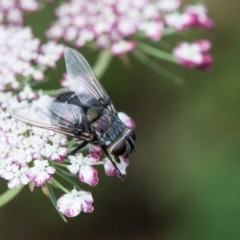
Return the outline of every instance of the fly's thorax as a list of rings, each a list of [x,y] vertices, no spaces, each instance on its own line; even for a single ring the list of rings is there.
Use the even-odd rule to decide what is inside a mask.
[[[108,150],[112,155],[117,156],[127,157],[131,154],[135,147],[135,140],[136,140],[134,131],[125,127],[124,131],[108,146]]]
[[[112,142],[116,140],[122,133],[124,131],[125,127],[116,114],[111,111],[107,110],[109,109],[105,109],[96,121],[92,122],[92,128],[96,135],[98,136],[100,145],[108,146],[112,144]]]

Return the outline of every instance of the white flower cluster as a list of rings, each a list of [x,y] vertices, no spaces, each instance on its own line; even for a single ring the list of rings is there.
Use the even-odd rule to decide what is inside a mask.
[[[37,128],[33,128],[12,118],[5,112],[1,111],[0,114],[0,142],[1,146],[0,151],[0,177],[9,180],[8,185],[9,188],[18,187],[23,184],[25,185],[31,180],[35,186],[40,186],[51,179],[51,176],[56,170],[51,166],[47,160],[62,162],[68,151],[66,147],[67,139],[64,135],[47,130]],[[12,97],[12,104],[17,105],[16,98]],[[23,101],[20,106],[25,104]]]
[[[38,10],[39,8],[39,1],[35,0],[1,0],[0,3],[0,22],[7,22],[8,24],[15,25],[22,25],[24,21],[24,16],[23,16],[25,12],[34,12]]]
[[[139,32],[143,33],[151,40],[156,41],[160,39],[164,29],[164,25],[160,15],[161,5],[162,0],[159,3],[147,0],[105,0],[97,1],[71,0],[59,7],[56,12],[58,19],[46,33],[49,38],[57,40],[62,38],[66,41],[74,42],[77,47],[83,47],[88,42],[95,41],[97,47],[102,48],[110,48],[112,54],[117,55],[128,52],[134,49],[136,43],[132,40],[128,40],[129,37]],[[175,0],[174,2],[179,2],[179,0]]]
[[[20,79],[31,77],[37,81],[43,80],[44,76],[43,72],[46,67],[54,67],[57,60],[62,56],[64,48],[63,45],[60,45],[53,42],[49,42],[43,45],[40,44],[40,40],[34,37],[32,32],[29,27],[21,28],[23,27],[6,26],[8,27],[0,26],[0,63],[1,67],[0,72],[0,90],[4,91],[8,85],[9,86],[15,89],[20,86]]]

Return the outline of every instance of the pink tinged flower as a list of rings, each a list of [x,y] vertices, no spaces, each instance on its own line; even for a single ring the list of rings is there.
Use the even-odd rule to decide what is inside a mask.
[[[21,166],[25,166],[30,162],[32,161],[32,148],[22,149],[18,149],[14,148],[16,149],[12,149],[10,154],[10,158],[12,162],[13,163],[17,164]]]
[[[198,68],[203,70],[207,70],[212,67],[213,61],[212,56],[208,54],[204,53],[209,50],[211,46],[210,42],[206,40],[201,40],[203,41],[197,41],[193,43],[182,42],[177,45],[173,50],[173,54],[179,64],[185,67],[194,68]]]
[[[208,15],[208,12],[205,6],[201,4],[197,4],[199,5],[191,5],[186,7],[185,9],[185,13],[190,14],[194,19],[195,17],[196,21],[192,23],[191,27],[201,27],[210,30],[214,28],[214,24],[213,22]]]
[[[7,177],[12,168],[11,160],[9,158],[5,158],[2,156],[1,156],[2,158],[0,160],[0,177],[6,179],[8,179],[8,177]]]
[[[46,182],[50,180],[51,180],[52,176],[55,172],[55,168],[51,167],[48,162],[47,160],[35,160],[34,163],[34,167],[30,168],[29,169],[27,173],[28,178],[33,181],[34,185],[37,186],[41,186]]]
[[[46,44],[41,46],[41,50],[40,48],[42,54],[38,56],[37,61],[40,65],[44,65],[52,67],[55,67],[55,62],[60,59],[60,58],[63,54],[64,48],[64,46],[51,41]]]
[[[73,189],[70,193],[62,195],[63,196],[59,198],[57,202],[57,210],[63,213],[65,216],[70,217],[74,217],[78,215],[81,211],[91,213],[94,209],[92,205],[93,201],[92,194],[89,192],[87,192],[82,190],[78,191],[75,189]]]
[[[9,23],[7,24],[22,25],[23,23],[23,18],[24,12],[30,12],[38,10],[39,7],[38,2],[39,1],[33,0],[10,0],[12,1],[7,0],[4,0],[0,1],[0,12],[2,16],[1,21],[1,23],[4,19]]]
[[[170,27],[172,27],[179,31],[184,31],[185,29],[194,25],[196,21],[196,17],[190,14],[186,13],[182,13],[182,14],[175,12],[174,13],[170,13],[165,16],[165,23]]]
[[[31,87],[27,84],[26,84],[23,89],[18,95],[18,96],[21,101],[24,100],[32,100],[37,98],[37,94],[32,91]]]
[[[102,160],[104,165],[104,168],[106,175],[111,176],[117,175],[117,176],[121,178],[126,176],[126,169],[129,164],[129,163],[128,159],[120,157],[120,163],[115,162],[116,166],[118,169],[118,171],[112,163],[108,158],[105,158]]]
[[[50,136],[49,135],[49,139],[52,143],[57,144],[59,144],[61,146],[66,145],[68,141],[66,136],[62,134],[58,133],[54,134],[56,135]]]
[[[13,104],[17,102],[17,100],[16,96],[14,96],[12,92],[8,91],[9,92],[1,92],[0,97],[0,107],[1,109],[5,109],[11,104]]]
[[[131,118],[126,114],[122,112],[118,112],[118,116],[122,123],[127,127],[131,129],[133,129],[137,126],[136,125],[132,118]]]
[[[40,153],[44,156],[51,159],[51,160],[59,162],[63,162],[64,160],[64,156],[66,156],[68,152],[67,148],[63,147],[58,146],[60,145],[54,144],[46,144]]]
[[[157,3],[159,10],[166,12],[171,12],[177,10],[180,6],[182,2],[182,0],[158,0],[158,3]]]
[[[139,26],[145,26],[144,31],[149,39],[156,41],[159,40],[162,34],[162,25],[159,11],[156,1],[142,0],[127,1],[123,0],[118,1],[108,0],[96,1],[72,0],[62,5],[56,10],[57,20],[47,32],[47,36],[55,40],[63,39],[72,43],[77,47],[81,47],[85,46],[87,42],[91,41],[99,48],[110,49],[113,55],[117,55],[126,53],[134,49],[135,45],[131,40],[126,41],[127,36],[129,38],[140,31]]]
[[[164,26],[162,22],[158,21],[151,21],[144,23],[140,28],[141,30],[145,32],[146,36],[148,36],[151,40],[156,41],[160,40],[160,39],[162,36],[164,30]]]
[[[38,81],[42,81],[44,77],[44,76],[43,72],[36,70],[33,72],[33,76],[34,80]]]
[[[102,148],[98,146],[92,145],[94,144],[89,144],[89,147],[88,147],[90,155],[94,155],[98,157],[99,158],[100,157],[102,152]]]
[[[9,180],[8,185],[9,188],[19,187],[23,184],[24,185],[28,184],[28,183],[30,180],[27,176],[28,167],[21,167],[20,170],[18,165],[12,165],[11,170],[5,174],[4,178],[8,180]]]
[[[80,153],[73,156],[68,156],[68,158],[70,161],[71,165],[70,165],[67,167],[69,171],[73,174],[79,174],[79,180],[88,184],[91,186],[96,186],[99,180],[98,177],[98,171],[91,165],[95,165],[99,160],[99,157],[96,155],[89,155],[85,157],[83,157],[82,153]]]
[[[38,6],[38,1],[34,0],[20,0],[20,4],[21,8],[25,10],[26,11],[34,11],[38,10],[39,4]]]
[[[128,52],[132,51],[135,47],[136,46],[135,42],[131,41],[129,41],[121,40],[121,41],[114,43],[111,47],[111,53],[114,55],[122,55],[127,53]]]
[[[39,39],[34,38],[32,31],[29,27],[21,28],[23,27],[9,26],[0,26],[0,34],[1,38],[0,43],[0,63],[1,67],[0,76],[0,89],[5,90],[9,86],[16,89],[20,86],[18,77],[31,77],[38,81],[43,79],[43,72],[46,66],[55,66],[55,62],[62,56],[60,56],[61,48],[63,52],[63,47],[50,42],[46,44],[41,47]],[[37,63],[42,66],[37,66]]]

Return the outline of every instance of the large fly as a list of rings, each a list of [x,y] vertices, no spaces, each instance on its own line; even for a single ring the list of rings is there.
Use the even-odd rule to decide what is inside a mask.
[[[74,154],[90,143],[101,147],[103,151],[121,175],[116,165],[120,161],[119,157],[129,157],[135,147],[135,132],[124,125],[119,118],[111,100],[99,81],[88,63],[80,53],[70,48],[66,48],[64,54],[68,76],[72,78],[77,87],[75,91],[67,89],[60,94],[55,98],[48,98],[40,103],[32,103],[25,107],[16,109],[7,109],[11,116],[23,122],[34,126],[51,130],[65,134],[82,140],[81,144],[76,147],[70,154]]]

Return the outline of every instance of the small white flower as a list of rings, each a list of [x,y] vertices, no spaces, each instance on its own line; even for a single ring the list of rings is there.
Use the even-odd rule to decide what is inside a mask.
[[[120,157],[119,156],[120,162],[120,163],[115,162],[115,164],[118,169],[118,171],[112,163],[108,158],[105,158],[101,161],[103,162],[106,175],[111,176],[117,175],[120,179],[121,178],[126,176],[126,169],[129,164],[129,163],[128,159]]]
[[[22,25],[23,23],[24,12],[31,12],[35,11],[39,9],[39,4],[37,0],[10,0],[12,1],[6,0],[1,0],[0,3],[0,13],[2,16],[1,23],[3,20],[7,20],[8,24],[18,25]]]
[[[91,186],[96,186],[98,182],[98,171],[90,165],[95,165],[96,162],[98,162],[99,158],[97,155],[88,155],[87,157],[83,157],[82,153],[80,153],[73,156],[72,155],[68,156],[68,158],[70,161],[71,165],[70,165],[67,167],[69,171],[73,174],[75,174],[79,173],[79,178],[81,181],[86,183],[90,185]]]
[[[8,182],[8,187],[10,188],[19,187],[23,184],[24,185],[28,184],[28,183],[30,180],[27,176],[28,167],[21,167],[19,170],[19,166],[15,165],[12,165],[11,170],[9,172],[5,173],[4,178],[11,181]]]
[[[158,6],[161,11],[170,12],[175,11],[181,4],[182,0],[158,0]]]
[[[68,153],[67,148],[63,147],[59,147],[59,145],[55,144],[46,144],[41,151],[41,154],[46,157],[51,159],[51,160],[59,162],[63,162],[64,160],[64,156]]]
[[[199,4],[195,5],[190,5],[185,8],[185,12],[188,14],[189,14],[195,18],[196,20],[197,21],[193,22],[192,27],[201,27],[210,30],[214,28],[214,24],[213,22],[208,15],[208,12],[206,8],[203,4]]]
[[[3,156],[0,160],[0,177],[6,179],[8,179],[8,177],[7,177],[9,172],[11,172],[12,167],[11,160],[9,158],[5,158]]]
[[[44,184],[47,181],[51,180],[52,176],[55,172],[55,168],[54,168],[50,166],[47,160],[35,160],[34,163],[34,167],[30,168],[29,169],[27,173],[28,178],[32,180],[35,186],[40,186]]]
[[[62,195],[63,196],[59,198],[57,202],[57,210],[61,212],[68,217],[74,217],[78,215],[81,211],[86,212],[92,212],[94,209],[92,205],[93,201],[92,194],[89,192],[84,191],[82,190],[78,191],[75,189],[73,189],[70,193]]]
[[[41,50],[42,54],[37,57],[37,62],[41,65],[46,65],[51,67],[55,67],[55,63],[62,55],[64,50],[64,46],[51,41],[46,44],[41,46]]]
[[[88,148],[90,155],[97,155],[94,157],[100,157],[102,152],[102,148],[98,146],[91,144],[89,144]]]
[[[177,45],[173,50],[173,54],[180,65],[184,66],[185,67],[195,67],[204,70],[208,70],[212,65],[213,61],[211,55],[204,53],[209,50],[211,46],[210,42],[206,40],[201,40],[203,41],[197,41],[192,43],[182,42]]]
[[[165,20],[166,24],[170,27],[172,27],[179,31],[183,31],[188,27],[192,26],[195,21],[195,17],[187,13],[183,13],[173,12],[175,13],[170,13],[165,16]]]
[[[13,148],[10,153],[10,156],[9,156],[12,162],[13,163],[14,163],[21,166],[25,166],[30,162],[32,161],[32,148],[22,149],[23,148],[17,149],[19,148]]]
[[[133,50],[135,48],[136,44],[132,41],[127,41],[124,40],[117,42],[112,45],[111,50],[112,54],[117,55],[121,55]]]
[[[123,112],[118,112],[118,116],[122,123],[127,127],[131,129],[133,129],[137,126],[136,125],[132,118],[131,118],[126,114]]]

